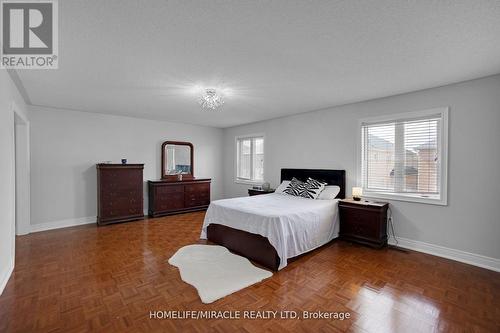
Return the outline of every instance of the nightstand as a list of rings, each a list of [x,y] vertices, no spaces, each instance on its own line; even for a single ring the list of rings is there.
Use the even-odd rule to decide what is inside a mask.
[[[275,189],[270,189],[266,191],[266,190],[261,189],[257,189],[249,188],[248,191],[249,196],[274,193],[275,191]]]
[[[389,203],[384,202],[364,201],[366,200],[356,201],[349,199],[344,199],[339,201],[340,229],[339,237],[342,239],[374,247],[382,247],[387,245],[387,214]]]

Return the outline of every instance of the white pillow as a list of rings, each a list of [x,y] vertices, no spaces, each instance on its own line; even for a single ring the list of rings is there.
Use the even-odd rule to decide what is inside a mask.
[[[289,186],[290,182],[289,180],[286,180],[284,181],[276,188],[275,193],[283,194],[283,191]]]
[[[317,199],[322,200],[331,200],[336,198],[340,191],[340,187],[335,185],[327,185],[321,192],[317,198]]]

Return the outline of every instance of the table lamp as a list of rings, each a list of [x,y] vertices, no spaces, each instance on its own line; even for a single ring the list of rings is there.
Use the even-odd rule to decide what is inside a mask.
[[[358,201],[362,200],[361,199],[362,193],[362,188],[360,187],[354,187],[353,186],[352,191],[353,200]]]

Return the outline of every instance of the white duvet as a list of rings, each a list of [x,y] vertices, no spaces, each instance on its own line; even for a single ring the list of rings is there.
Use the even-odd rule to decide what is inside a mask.
[[[206,239],[207,226],[213,223],[223,225],[248,232],[261,235],[267,238],[271,245],[275,248],[280,259],[279,269],[286,267],[288,258],[294,257],[314,249],[330,241],[338,235],[338,200],[315,200],[281,194],[272,194],[219,200],[211,202],[206,214],[200,237]]]

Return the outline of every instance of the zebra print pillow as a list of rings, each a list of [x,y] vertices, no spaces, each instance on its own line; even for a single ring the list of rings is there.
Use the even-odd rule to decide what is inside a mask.
[[[309,198],[316,199],[324,189],[327,184],[328,183],[318,181],[309,177],[306,183],[306,190],[303,196],[307,198]]]
[[[288,187],[282,192],[289,195],[296,196],[304,197],[305,198],[316,199],[327,184],[327,183],[320,182],[311,178],[308,178],[307,182],[303,182],[293,177]]]
[[[283,193],[294,196],[302,196],[301,193],[303,193],[305,189],[305,183],[293,177],[288,186],[283,192]]]

